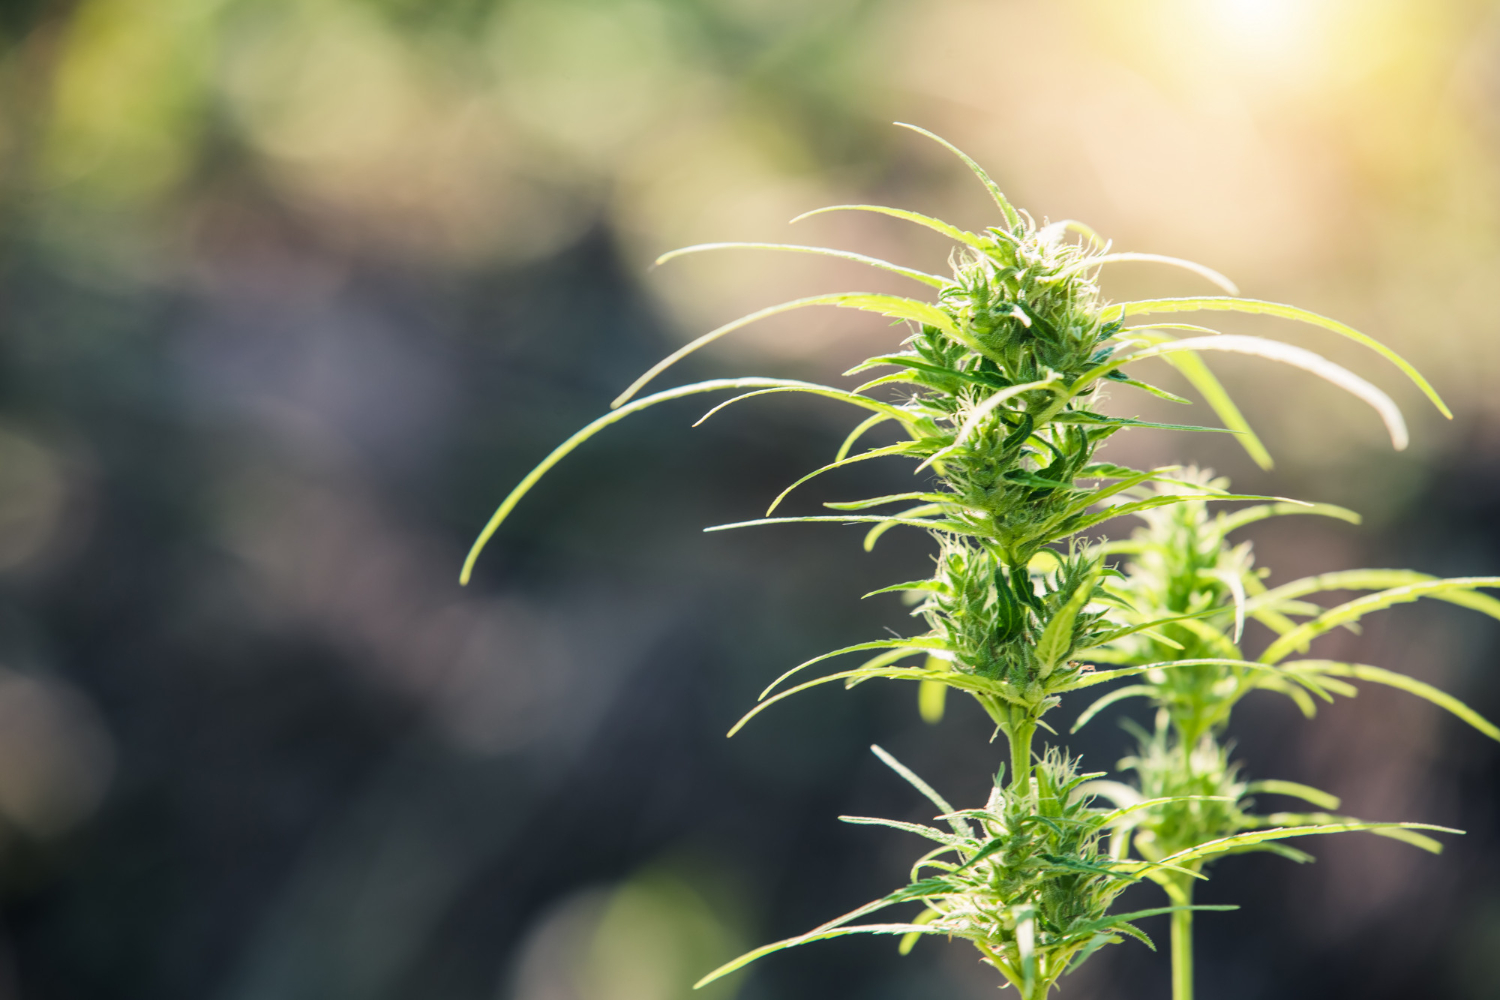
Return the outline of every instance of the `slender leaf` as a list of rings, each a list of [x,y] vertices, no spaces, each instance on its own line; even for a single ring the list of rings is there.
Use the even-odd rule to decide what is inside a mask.
[[[1260,657],[1262,662],[1275,663],[1295,651],[1304,651],[1313,639],[1337,627],[1357,621],[1365,615],[1401,603],[1411,602],[1427,596],[1436,596],[1447,591],[1471,591],[1480,587],[1500,588],[1500,577],[1460,577],[1428,580],[1396,587],[1353,600],[1329,610],[1311,621],[1302,624],[1273,642]]]
[[[1284,304],[1252,299],[1211,297],[1194,298],[1172,298],[1121,303],[1106,307],[1104,313],[1105,319],[1117,319],[1125,316],[1190,311],[1229,311],[1276,316],[1318,326],[1360,343],[1395,364],[1434,404],[1445,417],[1452,418],[1452,413],[1433,387],[1405,359],[1374,339],[1338,321],[1304,309]]]
[[[1020,215],[988,174],[979,164],[947,140],[921,127],[900,122],[894,124],[925,136],[942,145],[961,159],[984,185],[1002,213],[1008,225],[1013,232],[1019,229],[1022,224]]]
[[[1121,363],[1184,351],[1215,350],[1258,356],[1298,367],[1330,382],[1369,404],[1382,418],[1395,450],[1404,450],[1409,442],[1409,436],[1399,408],[1383,391],[1346,369],[1306,349],[1262,338],[1239,335],[1223,335],[1215,337],[1193,338],[1161,344],[1136,352]]]
[[[1381,684],[1408,692],[1448,711],[1492,739],[1500,740],[1500,728],[1456,698],[1431,685],[1402,674],[1382,668],[1368,665],[1325,660],[1302,660],[1284,665],[1288,671],[1305,671],[1342,677],[1349,677]]]
[[[752,242],[715,242],[685,247],[663,254],[654,261],[655,267],[682,256],[711,250],[730,249],[765,249],[806,253],[833,257],[866,264],[907,277],[936,288],[941,288],[952,283],[950,280],[858,253],[814,246]]]

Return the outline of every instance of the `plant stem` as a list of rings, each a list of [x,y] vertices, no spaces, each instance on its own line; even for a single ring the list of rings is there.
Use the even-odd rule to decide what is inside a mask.
[[[1030,788],[1032,753],[1032,741],[1036,728],[1036,722],[1028,714],[1013,710],[1007,732],[1009,738],[1011,759],[1011,780],[1010,789],[1015,793],[1023,795],[1029,794]]]
[[[1170,941],[1172,970],[1172,1000],[1193,1000],[1193,920],[1194,912],[1190,909],[1180,909],[1172,912]],[[1192,903],[1193,885],[1180,885],[1173,901],[1175,905],[1186,906]]]

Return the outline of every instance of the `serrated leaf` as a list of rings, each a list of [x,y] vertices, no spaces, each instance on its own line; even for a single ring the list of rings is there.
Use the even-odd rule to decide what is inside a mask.
[[[1036,644],[1035,653],[1040,665],[1039,676],[1044,679],[1052,672],[1058,662],[1066,658],[1072,649],[1074,625],[1078,613],[1093,599],[1095,587],[1100,575],[1100,565],[1096,564],[1094,568],[1079,582],[1074,592],[1046,626]]]

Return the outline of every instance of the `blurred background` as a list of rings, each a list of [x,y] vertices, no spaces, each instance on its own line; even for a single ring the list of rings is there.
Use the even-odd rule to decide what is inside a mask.
[[[637,416],[571,457],[534,491],[486,552],[472,587],[456,585],[464,550],[513,482],[663,353],[737,314],[808,292],[889,287],[851,264],[736,252],[649,268],[657,253],[691,242],[734,239],[826,243],[941,271],[948,249],[927,231],[874,215],[786,220],[828,202],[896,203],[976,229],[994,221],[984,192],[948,153],[890,121],[923,124],[966,148],[1036,217],[1085,219],[1121,248],[1191,257],[1232,275],[1248,295],[1294,302],[1352,323],[1412,358],[1458,414],[1447,423],[1388,365],[1323,333],[1272,321],[1223,325],[1285,338],[1347,363],[1397,396],[1414,428],[1412,449],[1392,455],[1374,414],[1321,382],[1247,358],[1217,363],[1279,462],[1265,474],[1219,437],[1141,432],[1106,455],[1136,463],[1189,459],[1231,475],[1239,488],[1341,503],[1363,512],[1364,526],[1295,518],[1254,528],[1258,559],[1274,580],[1361,566],[1500,573],[1500,5],[1471,0],[7,0],[0,21],[0,997],[219,1000],[680,1000],[697,976],[746,947],[802,931],[897,885],[922,847],[896,833],[838,824],[841,812],[916,818],[931,810],[866,751],[877,740],[955,800],[977,803],[1001,754],[977,709],[954,702],[943,728],[924,726],[904,685],[821,691],[787,702],[729,742],[722,735],[768,680],[811,654],[913,627],[898,599],[857,595],[927,570],[930,542],[893,533],[867,556],[859,529],[809,525],[703,536],[702,526],[756,516],[784,484],[825,461],[857,418],[833,405],[774,396],[688,428],[706,406],[688,402]],[[1259,855],[1221,862],[1202,901],[1244,905],[1200,920],[1199,991],[1210,998],[1500,997],[1500,751],[1426,703],[1374,689],[1307,722],[1278,698],[1247,702],[1233,730],[1249,773],[1324,786],[1366,818],[1427,820],[1468,829],[1440,859],[1376,838],[1326,838],[1310,868]],[[714,987],[707,999],[989,997],[996,981],[965,946],[929,940],[901,960],[889,940],[844,940],[777,956]],[[1500,717],[1500,624],[1445,605],[1402,606],[1322,648],[1437,683]],[[880,321],[830,309],[747,328],[672,377],[762,374],[827,379],[902,335]],[[1066,1000],[1166,997],[1166,957],[1127,943],[1064,982]],[[907,466],[867,464],[806,488],[795,506],[908,488]],[[1112,297],[1208,292],[1193,276],[1121,264],[1105,278]],[[1070,742],[1092,768],[1112,770],[1128,739],[1107,716]]]

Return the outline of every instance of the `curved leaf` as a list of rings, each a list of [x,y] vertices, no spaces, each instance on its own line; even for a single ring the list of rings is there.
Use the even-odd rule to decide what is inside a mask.
[[[1223,422],[1226,428],[1239,434],[1240,444],[1261,469],[1269,470],[1275,465],[1271,456],[1220,382],[1198,355],[1191,352],[1180,352],[1165,356],[1168,363],[1178,370],[1201,395]]]
[[[879,759],[910,784],[938,808],[943,816],[947,817],[956,834],[966,837],[971,836],[970,829],[963,819],[954,815],[955,811],[945,798],[917,775],[898,761],[895,757],[877,745],[872,745],[870,749]]]
[[[1263,338],[1240,335],[1222,335],[1214,337],[1190,338],[1156,345],[1137,352],[1122,360],[1122,364],[1145,358],[1185,351],[1215,350],[1257,356],[1299,367],[1330,382],[1369,404],[1382,418],[1396,450],[1404,450],[1409,442],[1409,436],[1399,408],[1383,391],[1346,369],[1306,349]]]
[[[1289,305],[1253,299],[1214,297],[1170,298],[1120,303],[1107,307],[1104,311],[1105,319],[1117,319],[1125,316],[1190,311],[1228,311],[1276,316],[1317,326],[1350,339],[1372,350],[1394,364],[1427,396],[1445,417],[1452,418],[1451,411],[1432,387],[1408,361],[1378,341],[1340,322],[1313,312]]]
[[[898,407],[851,392],[833,387],[810,384],[761,389],[741,394],[716,405],[702,415],[692,426],[696,428],[723,409],[744,400],[764,395],[794,392],[811,394],[833,399],[866,409],[874,411],[876,415],[900,421],[904,424],[909,416]]]
[[[1300,783],[1277,779],[1265,779],[1248,783],[1245,788],[1246,794],[1256,794],[1260,793],[1293,796],[1325,809],[1338,809],[1342,801],[1337,796]]]
[[[844,292],[819,295],[793,300],[762,309],[725,324],[699,337],[663,358],[637,379],[611,403],[612,409],[621,406],[633,397],[640,389],[678,361],[726,335],[762,319],[803,308],[823,305],[854,309],[919,322],[936,327],[968,346],[977,347],[954,326],[950,317],[929,303],[898,296],[864,292]]]
[[[853,429],[841,445],[835,456],[835,463],[847,457],[853,446],[864,433],[890,418],[877,413],[864,420]]]
[[[1271,517],[1297,514],[1333,517],[1357,525],[1363,521],[1358,513],[1336,505],[1323,503],[1279,502],[1242,509],[1218,516],[1216,526],[1222,536],[1246,525]]]
[[[1151,696],[1155,691],[1155,687],[1148,685],[1128,685],[1110,692],[1096,700],[1083,711],[1070,729],[1070,733],[1076,733],[1104,708],[1119,701],[1133,697]]]
[[[1342,677],[1349,677],[1381,684],[1408,692],[1448,711],[1492,739],[1500,741],[1500,728],[1453,696],[1433,686],[1396,672],[1374,666],[1323,660],[1302,660],[1284,665],[1288,671],[1305,671]]]
[[[679,257],[700,252],[723,249],[764,249],[806,253],[833,257],[870,265],[923,283],[936,288],[941,288],[952,283],[950,280],[859,253],[814,246],[753,242],[715,242],[685,247],[662,254],[654,262],[653,266],[658,266]]]
[[[806,212],[790,220],[792,224],[817,215],[837,211],[864,211],[882,214],[916,223],[981,251],[994,250],[995,244],[991,241],[959,229],[941,220],[914,212],[885,206],[858,204],[847,204],[823,207]]]
[[[1275,663],[1294,651],[1304,651],[1313,639],[1337,627],[1357,621],[1365,615],[1401,603],[1411,602],[1426,596],[1437,596],[1446,591],[1471,591],[1480,587],[1500,588],[1500,577],[1461,577],[1441,579],[1431,579],[1392,588],[1342,604],[1303,624],[1275,640],[1260,657],[1262,662]],[[1481,609],[1500,618],[1500,605],[1492,611],[1486,607]]]
[[[815,384],[776,378],[750,377],[746,378],[707,380],[660,392],[603,415],[575,433],[550,453],[522,479],[495,511],[467,554],[460,576],[460,584],[468,584],[479,555],[511,511],[545,473],[579,446],[610,425],[636,412],[664,402],[696,394],[723,390],[793,386],[809,390],[825,388]]]
[[[791,484],[777,496],[767,510],[766,515],[770,516],[789,494],[799,486],[824,473],[844,466],[879,457],[916,457],[909,454],[914,442],[906,441],[897,444],[870,450],[853,457],[839,457],[833,462],[803,476]]]
[[[894,658],[885,662],[892,662],[904,655],[916,652],[946,651],[946,645],[937,636],[921,636],[907,639],[878,640],[844,647],[807,660],[788,670],[777,678],[758,696],[757,701],[761,701],[783,682],[809,666],[849,653],[876,650],[891,650]],[[863,666],[875,665],[873,660]]]
[[[1019,230],[1022,224],[1020,215],[995,183],[979,164],[957,147],[945,139],[924,128],[903,122],[895,122],[894,124],[930,138],[946,148],[962,160],[984,185],[1002,213],[1012,231]]]
[[[1239,296],[1239,289],[1231,280],[1219,272],[1206,266],[1190,260],[1150,253],[1127,252],[1100,255],[1089,258],[1060,271],[1056,277],[1061,278],[1093,266],[1117,262],[1135,262],[1158,263],[1187,270],[1199,275],[1233,296]]]
[[[1180,863],[1197,860],[1267,842],[1298,837],[1346,832],[1374,832],[1378,830],[1424,830],[1462,835],[1464,831],[1430,824],[1416,823],[1383,823],[1349,822],[1275,828],[1241,833],[1200,844],[1164,858],[1162,863]]]

